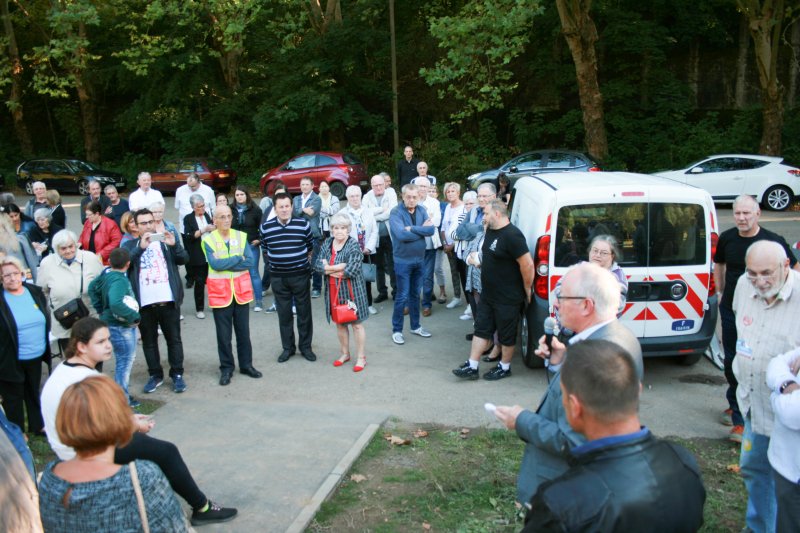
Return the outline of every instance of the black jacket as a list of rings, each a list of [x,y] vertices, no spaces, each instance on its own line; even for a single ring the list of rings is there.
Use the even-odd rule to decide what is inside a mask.
[[[418,176],[417,166],[420,160],[412,157],[412,161],[407,161],[404,156],[397,162],[396,171],[396,178],[400,187],[410,183],[415,178]]]
[[[531,509],[527,514],[523,533],[547,531],[572,532],[653,532],[676,533],[697,531],[702,525],[705,493],[698,467],[692,455],[682,447],[655,438],[648,431],[645,435],[617,444],[613,444],[571,457],[569,470],[563,475],[540,486],[531,501]]]
[[[232,229],[244,232],[247,236],[248,243],[260,239],[259,231],[262,215],[262,211],[255,203],[251,202],[247,207],[243,214],[243,223],[239,223],[239,218],[237,206],[235,204],[231,206],[233,219],[232,224]]]
[[[169,282],[174,301],[178,308],[182,305],[184,294],[183,286],[179,272],[178,265],[186,264],[188,260],[188,254],[178,241],[174,246],[167,246],[163,241],[160,244],[166,260],[168,270]],[[126,248],[130,254],[130,266],[128,270],[128,275],[134,292],[138,302],[141,306],[141,298],[140,293],[139,280],[141,257],[144,251],[140,245],[140,238],[128,240],[122,247]]]
[[[0,287],[0,380],[18,383],[24,382],[24,375],[21,369],[17,358],[18,350],[18,336],[17,325],[10,309],[5,301],[4,290]],[[46,318],[45,337],[45,350],[43,360],[49,367],[51,358],[49,335],[51,327],[51,315],[47,301],[42,289],[34,284],[23,283],[24,287],[30,292],[35,302]]]
[[[188,254],[188,260],[186,264],[196,266],[207,265],[207,261],[203,252],[201,242],[203,237],[195,237],[194,235],[199,229],[194,212],[186,215],[183,220],[184,233],[182,235],[183,245]],[[212,224],[212,220],[208,213],[203,213],[207,224]]]

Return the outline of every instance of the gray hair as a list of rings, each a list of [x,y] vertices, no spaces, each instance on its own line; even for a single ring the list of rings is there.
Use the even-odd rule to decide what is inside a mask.
[[[109,184],[104,188],[104,192],[107,194],[110,191],[118,192],[118,191],[115,185],[111,184]]]
[[[466,202],[469,201],[477,201],[477,194],[475,191],[469,190],[471,191],[467,191],[463,194],[462,201]]]
[[[336,226],[343,226],[347,228],[348,232],[352,229],[352,222],[351,218],[347,215],[343,213],[339,212],[330,217],[329,223],[331,230]]]
[[[597,321],[605,321],[614,319],[619,309],[621,295],[619,282],[610,271],[590,262],[584,262],[570,268],[568,272],[574,271],[579,276],[575,282],[575,289],[578,294],[594,301],[594,313]]]
[[[36,181],[31,184],[31,188],[32,190],[35,188],[40,186],[46,189],[46,185],[44,182],[40,181]]]
[[[4,255],[0,261],[0,267],[8,265],[12,265],[16,267],[20,272],[24,274],[26,270],[22,263],[20,259],[15,256],[9,255]]]
[[[205,203],[205,200],[203,196],[199,194],[195,193],[190,196],[189,200],[192,207],[193,208],[200,203]]]
[[[355,185],[351,185],[347,187],[345,196],[349,196],[352,192],[358,192],[360,197],[362,194],[360,187]]]
[[[78,239],[75,233],[67,229],[63,229],[58,232],[53,236],[51,244],[53,249],[57,252],[63,247],[74,243],[77,247]]]
[[[595,236],[591,241],[588,248],[587,253],[591,253],[591,250],[596,242],[600,241],[602,242],[606,242],[610,247],[616,262],[620,262],[622,259],[622,254],[617,240],[614,236],[607,234],[603,234]]]
[[[157,200],[153,202],[147,207],[151,210],[161,208],[165,209],[166,207],[165,201]]]
[[[34,211],[33,217],[35,221],[41,219],[47,219],[48,221],[52,221],[51,210],[47,208],[39,208]]]
[[[754,243],[748,247],[745,258],[746,262],[756,255],[762,258],[769,258],[782,264],[787,258],[786,252],[782,245],[774,241],[762,240]]]
[[[418,191],[418,187],[416,184],[411,183],[404,185],[401,189],[401,195],[403,196],[407,193],[412,192],[416,192]]]
[[[455,188],[457,196],[458,194],[459,196],[461,189],[461,187],[459,183],[455,182],[448,182],[443,185],[442,193],[446,195],[449,189],[454,188]]]
[[[144,177],[152,179],[152,178],[150,173],[146,171],[142,171],[144,172],[140,172],[137,177],[137,181],[140,179],[144,178]]]
[[[760,212],[760,207],[756,199],[752,195],[746,194],[741,194],[735,198],[733,203],[732,208],[734,208],[738,205],[746,202],[751,203],[754,207],[754,212]]]
[[[496,195],[497,189],[496,191],[496,187],[493,183],[487,182],[483,182],[476,188],[479,192],[482,188],[487,189],[491,192],[491,193]]]

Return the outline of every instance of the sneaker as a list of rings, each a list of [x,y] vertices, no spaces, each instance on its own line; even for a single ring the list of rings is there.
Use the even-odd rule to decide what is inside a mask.
[[[403,345],[405,341],[404,342],[404,337],[402,333],[400,332],[394,332],[392,335],[392,341],[399,345]]]
[[[236,508],[224,508],[209,500],[207,510],[203,512],[197,510],[193,510],[191,518],[191,526],[200,526],[214,523],[225,522],[231,520],[237,515],[238,511]]]
[[[736,425],[730,430],[728,438],[731,442],[742,444],[744,427],[744,426],[740,425]]]
[[[471,368],[469,361],[467,361],[459,367],[452,370],[453,374],[460,378],[471,380],[477,380],[479,377],[479,370]]]
[[[378,313],[378,310],[373,306],[369,306],[368,310],[371,315],[374,315]]]
[[[172,377],[173,381],[173,389],[175,393],[181,393],[187,390],[187,386],[184,380],[181,375],[176,375]]]
[[[254,306],[253,311],[254,312],[262,312],[263,310],[262,306],[258,304]]]
[[[453,298],[446,306],[447,309],[452,309],[461,305],[461,299],[459,298]]]
[[[473,319],[472,315],[467,313],[465,313],[461,315],[460,314],[459,319],[464,321],[468,321]]]
[[[264,311],[267,313],[275,313],[277,310],[275,305],[274,303]]]
[[[722,413],[719,420],[722,425],[729,426],[733,426],[732,415],[732,409],[728,408]]]
[[[418,335],[424,338],[427,338],[432,336],[432,334],[428,331],[422,327],[419,327],[419,328],[411,330],[411,333]]]
[[[180,320],[184,320],[184,315],[181,314],[180,316]]]
[[[511,369],[504,370],[499,363],[491,370],[487,372],[483,375],[483,379],[493,381],[502,379],[511,376]]]
[[[129,405],[132,409],[136,409],[140,407],[141,403],[137,400],[131,396],[129,394]]]
[[[143,393],[150,393],[154,392],[157,388],[163,384],[163,377],[151,376],[143,389]]]
[[[296,315],[297,313],[296,306],[292,306],[292,311],[293,315]]]
[[[311,298],[319,298],[321,295],[321,291],[319,290],[312,290],[311,293]]]
[[[201,319],[205,319],[206,317],[205,313],[202,311],[200,311],[196,313],[196,318]]]

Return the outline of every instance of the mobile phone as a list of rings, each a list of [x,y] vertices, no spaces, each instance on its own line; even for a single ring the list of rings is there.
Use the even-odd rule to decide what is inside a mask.
[[[164,240],[164,234],[162,233],[154,233],[150,234],[149,238],[151,242],[163,242]]]

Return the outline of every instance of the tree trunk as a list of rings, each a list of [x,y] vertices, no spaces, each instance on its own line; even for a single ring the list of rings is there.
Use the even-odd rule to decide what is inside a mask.
[[[31,158],[34,152],[32,140],[24,118],[22,100],[22,74],[23,68],[8,7],[8,0],[1,0],[2,16],[5,33],[8,43],[8,55],[11,65],[11,91],[7,104],[11,112],[16,136],[20,145],[20,151],[25,158]]]
[[[738,50],[735,89],[735,109],[743,109],[746,105],[746,99],[747,91],[746,91],[748,56],[750,40],[748,21],[746,15],[742,14],[740,18],[740,24],[738,42]]]
[[[312,26],[319,35],[323,35],[327,32],[328,28],[332,22],[341,23],[342,19],[340,0],[327,0],[326,6],[324,12],[321,5],[321,0],[308,0],[306,4],[309,12]]]
[[[778,53],[781,42],[781,32],[784,14],[784,0],[764,0],[762,4],[757,0],[739,0],[739,5],[748,18],[750,32],[752,36],[762,95],[763,117],[763,126],[762,137],[759,149],[760,153],[767,155],[780,155],[781,150],[783,118],[783,89],[778,79],[777,70]]]
[[[589,14],[592,0],[558,0],[556,1],[563,32],[571,52],[575,67],[584,126],[586,135],[585,140],[586,148],[590,155],[602,161],[608,154],[608,145],[604,120],[603,98],[599,87],[595,43],[598,39],[596,27]]]
[[[240,88],[239,67],[243,52],[243,48],[238,47],[228,51],[220,50],[220,55],[219,59],[221,68],[226,85],[230,91],[235,92]]]
[[[75,81],[75,85],[80,105],[83,126],[85,157],[89,162],[100,162],[100,147],[97,120],[97,112],[94,91],[91,82],[85,75],[85,71],[76,65],[84,65],[82,57],[87,51],[81,47],[75,52],[77,56],[73,64],[77,66],[72,71]],[[86,28],[84,23],[80,22],[78,28],[80,39],[86,39]]]
[[[786,104],[788,109],[794,109],[797,96],[798,76],[800,72],[800,22],[796,21],[792,24],[791,41],[792,57],[790,62],[789,85]]]
[[[699,87],[700,51],[699,39],[694,39],[691,44],[690,49],[687,82],[690,93],[691,103],[693,108],[697,110],[698,104]]]

